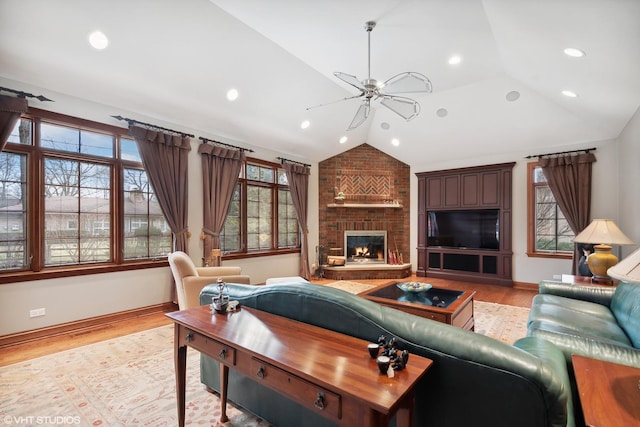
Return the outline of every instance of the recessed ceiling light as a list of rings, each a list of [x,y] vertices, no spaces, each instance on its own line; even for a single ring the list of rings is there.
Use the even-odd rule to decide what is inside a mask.
[[[566,48],[565,47],[564,52],[567,56],[579,58],[580,57],[582,57],[586,55],[585,52],[579,49],[575,48]]]
[[[342,144],[346,143],[348,139],[347,136],[343,136],[339,139],[339,143]]]
[[[400,143],[399,139],[395,138],[394,137],[391,141],[392,145],[397,146],[401,145],[400,144]]]
[[[380,125],[380,127],[384,130],[388,130],[390,128],[390,124],[386,122],[382,122]]]
[[[100,50],[104,49],[109,45],[109,41],[105,34],[100,31],[95,31],[89,34],[89,44],[96,49]]]
[[[575,92],[568,90],[563,90],[562,93],[564,95],[571,98],[576,98],[578,96]]]
[[[441,118],[443,118],[447,116],[448,114],[448,110],[444,108],[441,108],[436,111],[436,115]]]
[[[512,102],[513,102],[519,99],[520,95],[520,93],[519,92],[514,90],[507,93],[505,97],[507,101]]]
[[[457,65],[461,63],[462,59],[462,57],[458,55],[453,55],[448,59],[448,63],[451,65]]]
[[[234,88],[227,90],[226,98],[230,101],[234,101],[238,98],[239,94],[239,92]]]
[[[307,129],[310,125],[310,124],[309,120],[305,120],[301,123],[300,127],[303,129]]]

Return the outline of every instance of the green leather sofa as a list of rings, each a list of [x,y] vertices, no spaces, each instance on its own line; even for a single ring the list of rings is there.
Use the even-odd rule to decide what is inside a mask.
[[[617,287],[605,286],[576,285],[551,281],[541,281],[539,285],[539,295],[534,297],[528,323],[528,335],[543,338],[552,342],[563,351],[570,369],[572,353],[589,357],[640,368],[640,284],[620,283]]]
[[[533,337],[524,337],[512,346],[479,334],[391,309],[340,290],[306,283],[281,283],[259,287],[228,283],[228,291],[230,298],[248,306],[371,341],[375,341],[381,335],[397,337],[401,349],[432,359],[435,363],[417,385],[413,426],[450,427],[488,426],[495,427],[570,427],[575,426],[569,378],[563,354],[551,342]],[[231,370],[229,377],[229,400],[278,427],[334,426],[327,419],[265,388],[251,379]],[[219,391],[219,367],[216,361],[201,355],[201,381],[210,388]],[[200,296],[200,304],[209,304],[218,289],[213,285],[203,289]],[[394,418],[389,425],[395,425]]]

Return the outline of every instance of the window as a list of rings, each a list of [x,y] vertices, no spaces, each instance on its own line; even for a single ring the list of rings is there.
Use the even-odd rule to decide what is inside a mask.
[[[292,200],[285,171],[279,165],[251,159],[244,163],[220,238],[222,251],[231,255],[299,250],[300,245],[299,226]]]
[[[59,276],[61,271],[66,275],[83,274],[153,266],[157,259],[171,251],[172,235],[143,168],[137,145],[127,134],[128,130],[31,108],[29,113],[23,116],[9,136],[7,145],[0,155],[0,282],[34,279]]]
[[[0,224],[2,224],[2,231],[0,235],[0,270],[20,268],[28,264],[28,244],[26,231],[27,211],[27,155],[10,153],[3,151],[0,155]]]
[[[575,236],[557,203],[550,189],[540,166],[536,162],[528,163],[528,227],[529,231],[528,242],[528,256],[540,256],[570,258],[572,257],[574,245],[573,240]]]

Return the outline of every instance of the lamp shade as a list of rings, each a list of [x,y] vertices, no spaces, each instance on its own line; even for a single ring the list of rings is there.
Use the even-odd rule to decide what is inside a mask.
[[[631,282],[640,284],[640,249],[638,249],[625,258],[613,267],[609,268],[607,272],[610,277],[625,282]]]
[[[590,224],[575,237],[574,242],[579,243],[601,244],[610,245],[632,245],[634,244],[618,227],[611,219],[594,219]]]

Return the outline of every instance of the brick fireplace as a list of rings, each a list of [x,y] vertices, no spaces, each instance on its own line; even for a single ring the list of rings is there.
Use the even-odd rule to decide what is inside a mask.
[[[406,277],[411,274],[411,266],[409,246],[410,231],[409,218],[410,188],[410,166],[396,159],[367,144],[363,144],[352,149],[323,161],[319,163],[319,244],[324,250],[324,254],[333,257],[345,257],[345,232],[349,231],[358,233],[367,231],[386,232],[386,241],[388,250],[397,251],[399,260],[395,265],[386,257],[387,263],[348,263],[344,266],[330,266],[323,268],[324,277],[339,280],[370,279],[388,278],[392,279]],[[339,192],[344,193],[344,200],[335,200]]]

